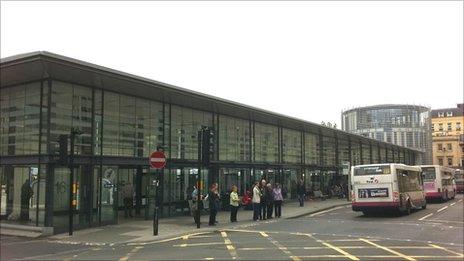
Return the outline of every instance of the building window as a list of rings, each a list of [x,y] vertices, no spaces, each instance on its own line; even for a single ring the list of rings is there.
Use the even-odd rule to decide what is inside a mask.
[[[435,131],[434,126],[434,124],[431,124],[431,130],[432,132]]]
[[[441,131],[443,131],[443,123],[440,123],[438,124],[439,126],[438,130]]]
[[[443,150],[443,144],[442,143],[438,143],[437,146],[438,151],[439,150]]]
[[[447,143],[447,149],[448,151],[452,151],[452,144],[451,143]]]
[[[444,158],[440,157],[438,159],[438,164],[441,166],[443,166],[443,159]]]
[[[453,116],[453,112],[452,111],[448,111],[447,113],[447,117],[452,117]]]
[[[450,131],[452,130],[452,123],[447,123],[447,130]]]
[[[448,166],[453,166],[453,157],[447,157],[447,160]]]
[[[461,129],[461,122],[456,122],[456,131],[460,131]]]
[[[444,117],[444,113],[442,112],[438,112],[438,117]]]

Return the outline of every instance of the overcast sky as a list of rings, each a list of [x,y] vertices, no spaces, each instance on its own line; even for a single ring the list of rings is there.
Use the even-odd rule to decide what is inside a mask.
[[[41,50],[52,52],[167,83],[318,123],[325,121],[339,122],[342,109],[376,104],[399,103],[427,105],[433,108],[453,107],[463,100],[463,1],[433,2],[401,2],[397,1],[353,2],[176,2],[114,2],[18,3],[1,1],[1,57]]]

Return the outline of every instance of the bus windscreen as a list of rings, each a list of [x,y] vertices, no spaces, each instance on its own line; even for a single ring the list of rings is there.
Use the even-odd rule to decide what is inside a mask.
[[[424,167],[422,168],[424,176],[424,181],[431,181],[435,180],[436,176],[436,172],[435,167]]]
[[[356,176],[371,175],[391,174],[390,166],[368,166],[364,167],[356,167],[354,170],[354,175]]]

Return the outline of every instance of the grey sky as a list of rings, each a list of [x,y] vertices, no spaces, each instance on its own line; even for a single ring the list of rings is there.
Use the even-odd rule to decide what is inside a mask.
[[[433,108],[452,107],[463,99],[463,1],[433,2],[383,2],[209,2],[130,2],[65,2],[30,3],[1,2],[1,57],[32,51],[44,50],[72,57],[141,76],[315,122],[330,121],[340,123],[340,110],[352,107],[387,103],[402,103],[428,105]]]

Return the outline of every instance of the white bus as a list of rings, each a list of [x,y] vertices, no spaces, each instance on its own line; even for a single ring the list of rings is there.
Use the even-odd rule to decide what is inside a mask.
[[[353,211],[361,211],[365,214],[376,211],[384,211],[388,209],[398,211],[399,213],[410,214],[412,209],[426,209],[426,204],[425,193],[423,190],[423,184],[421,172],[421,168],[416,166],[409,166],[402,164],[373,164],[371,165],[360,165],[351,167],[352,203],[352,207]]]
[[[454,177],[455,170],[450,168],[437,165],[423,165],[419,167],[421,167],[423,172],[424,178],[424,189],[426,193],[426,199],[439,199],[443,201],[446,201],[455,197],[456,193],[456,187]]]

